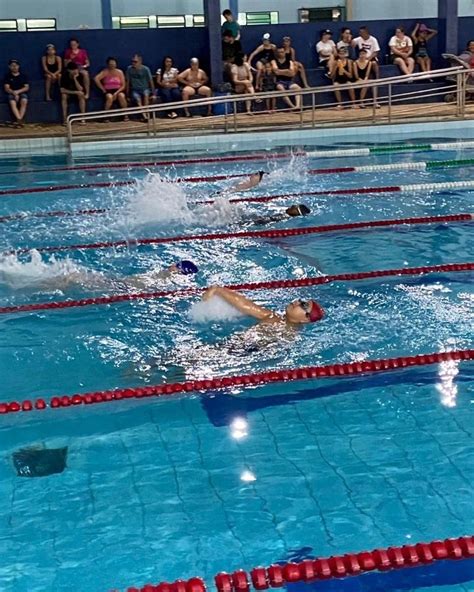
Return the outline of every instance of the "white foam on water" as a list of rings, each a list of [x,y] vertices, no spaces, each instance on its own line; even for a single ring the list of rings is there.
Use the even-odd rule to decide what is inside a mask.
[[[192,320],[197,323],[205,323],[212,321],[234,320],[242,317],[242,314],[221,298],[217,296],[215,296],[205,301],[199,301],[192,306],[189,313]]]

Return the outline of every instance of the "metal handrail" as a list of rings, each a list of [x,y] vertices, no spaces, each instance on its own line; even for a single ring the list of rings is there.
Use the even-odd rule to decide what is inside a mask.
[[[334,86],[320,86],[316,87],[304,88],[296,90],[260,92],[253,95],[247,94],[231,94],[215,97],[196,98],[188,103],[189,107],[210,106],[223,104],[234,106],[228,110],[225,110],[225,131],[228,131],[227,117],[232,114],[234,122],[234,132],[237,126],[236,117],[236,104],[245,101],[258,99],[260,100],[299,96],[302,97],[300,111],[302,124],[302,113],[311,108],[313,112],[313,128],[314,126],[314,111],[316,107],[330,107],[336,103],[317,104],[316,97],[321,94],[334,91]],[[358,82],[352,82],[338,85],[337,89],[341,91],[353,89],[389,87],[388,103],[390,112],[391,105],[395,100],[392,95],[391,88],[393,84],[437,78],[456,77],[455,89],[457,97],[466,84],[462,81],[474,73],[474,69],[467,69],[461,66],[457,66],[428,72],[423,72]],[[123,116],[138,115],[147,116],[154,123],[157,114],[183,108],[183,101],[121,109],[90,112],[82,114],[70,114],[67,119],[67,129],[69,142],[73,141],[72,125],[80,121],[96,121]],[[312,96],[312,105],[308,107],[303,106],[303,97],[308,95]],[[438,95],[423,94],[423,91],[407,93],[406,96],[436,96]],[[458,103],[463,107],[466,101],[458,99]],[[397,103],[405,93],[397,95]],[[443,86],[445,93],[448,87],[452,91],[451,87]],[[375,97],[373,103],[375,120]],[[382,96],[378,103],[384,102]]]

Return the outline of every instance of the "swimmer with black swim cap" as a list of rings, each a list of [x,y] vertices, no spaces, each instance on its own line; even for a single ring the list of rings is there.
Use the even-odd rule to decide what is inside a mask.
[[[238,183],[234,186],[224,189],[225,190],[215,192],[213,195],[220,194],[226,194],[230,193],[247,191],[259,185],[265,175],[269,174],[264,171],[259,171],[249,176],[247,180],[245,180]]]
[[[272,215],[265,217],[261,217],[251,220],[253,224],[262,225],[278,222],[285,220],[289,217],[305,216],[311,213],[310,208],[303,204],[293,204],[286,209],[284,213]]]
[[[203,300],[208,300],[214,296],[218,296],[241,313],[256,319],[261,323],[285,323],[292,326],[312,323],[321,320],[324,316],[324,309],[314,300],[296,300],[287,305],[284,313],[280,314],[259,305],[238,292],[224,287],[214,286],[206,290],[203,296]]]

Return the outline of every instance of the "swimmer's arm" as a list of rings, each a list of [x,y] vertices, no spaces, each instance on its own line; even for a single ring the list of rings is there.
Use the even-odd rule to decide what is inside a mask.
[[[236,291],[222,287],[215,286],[208,289],[203,295],[203,299],[206,300],[214,296],[220,297],[243,314],[257,319],[263,321],[276,319],[277,318],[274,312],[257,304]]]
[[[253,174],[246,180],[239,183],[232,188],[232,191],[244,191],[252,188],[256,186],[260,183],[260,178],[258,174]]]

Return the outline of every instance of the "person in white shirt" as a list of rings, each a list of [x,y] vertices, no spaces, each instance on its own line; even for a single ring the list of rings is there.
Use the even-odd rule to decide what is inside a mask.
[[[390,39],[389,44],[391,55],[392,63],[398,66],[401,72],[406,75],[412,74],[414,70],[415,62],[412,56],[413,50],[413,43],[410,37],[408,37],[402,27],[398,27],[395,32],[395,35]]]
[[[319,65],[324,67],[328,73],[336,57],[336,46],[332,38],[332,32],[327,29],[320,32],[320,41],[316,45],[316,50],[318,54],[319,58]]]
[[[361,49],[367,50],[367,58],[371,63],[371,71],[375,78],[379,78],[379,68],[378,59],[380,48],[378,41],[375,37],[370,35],[369,29],[365,26],[359,28],[359,36],[352,40],[352,46],[356,48],[359,53]]]

